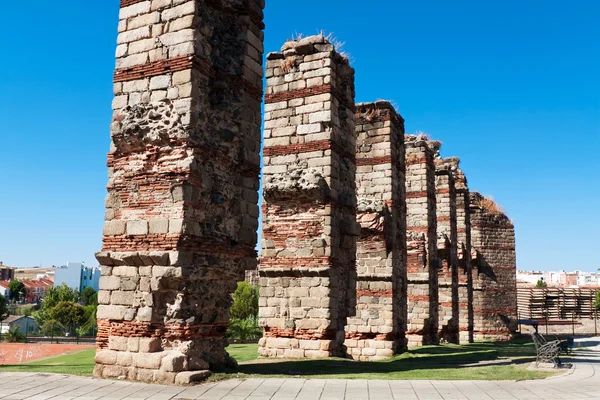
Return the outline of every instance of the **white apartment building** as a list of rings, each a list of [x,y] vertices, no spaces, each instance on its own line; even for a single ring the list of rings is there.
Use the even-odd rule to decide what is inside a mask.
[[[600,272],[589,272],[576,270],[572,272],[567,272],[563,270],[558,271],[548,271],[544,272],[540,271],[517,271],[517,282],[522,285],[531,286],[535,286],[539,280],[543,280],[549,287],[600,287]]]

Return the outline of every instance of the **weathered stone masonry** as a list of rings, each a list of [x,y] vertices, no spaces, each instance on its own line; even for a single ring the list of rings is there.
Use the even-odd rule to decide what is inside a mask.
[[[453,171],[455,179],[457,234],[458,278],[459,304],[459,321],[460,339],[461,343],[473,342],[473,280],[471,256],[471,232],[469,198],[469,190],[466,177],[463,171],[459,168],[460,160],[456,157],[451,157],[444,160],[445,164]]]
[[[224,349],[231,294],[246,269],[255,268],[258,219],[258,188],[262,86],[263,0],[121,0],[111,133],[112,141],[108,157],[109,177],[102,251],[96,255],[102,267],[97,318],[99,329],[95,376],[167,383],[187,383],[205,377],[209,368],[234,363]]]
[[[440,332],[447,341],[478,338],[507,339],[516,322],[516,281],[514,229],[510,221],[476,194],[470,195],[456,159],[438,160],[437,176],[434,160],[440,145],[421,136],[404,136],[404,121],[387,101],[354,106],[354,69],[323,35],[287,42],[279,52],[268,55],[264,137],[263,238],[258,277],[260,288],[260,325],[265,329],[259,351],[262,356],[299,358],[349,355],[360,360],[377,360],[404,350],[407,345],[438,344]],[[96,377],[183,384],[206,378],[211,368],[235,364],[225,351],[231,294],[246,272],[257,268],[258,189],[260,162],[264,0],[121,0],[111,133],[112,142],[108,158],[109,177],[102,251],[96,255],[103,268],[99,295]],[[441,234],[440,246],[443,269],[438,258],[437,232]]]
[[[404,122],[389,102],[380,101],[373,103],[357,104],[356,148],[358,212],[356,217],[362,229],[357,242],[357,264],[356,305],[351,309],[346,330],[346,345],[349,356],[359,360],[374,360],[386,358],[406,349],[405,335],[406,327],[406,225]]]
[[[492,200],[486,198],[476,192],[470,192],[470,212],[472,243],[476,256],[474,262],[473,277],[474,333],[475,340],[489,339],[496,340],[509,340],[517,328],[516,269],[515,240],[514,227],[509,219]]]
[[[260,323],[264,330],[259,349],[259,355],[273,357],[323,357],[344,355],[345,325],[354,291],[349,289],[355,280],[356,237],[360,233],[356,222],[355,165],[354,71],[347,62],[322,35],[287,42],[280,52],[268,54],[264,141],[264,163],[263,242],[259,264],[260,282]]]
[[[407,271],[408,287],[407,298],[408,310],[407,337],[409,346],[417,346],[427,344],[435,344],[439,343],[438,334],[438,275],[439,263],[437,257],[437,234],[434,151],[430,148],[426,137],[422,136],[406,135],[405,139],[406,153],[406,192],[407,214]]]
[[[437,158],[435,162],[436,166],[436,202],[438,241],[438,255],[442,264],[438,276],[440,313],[439,318],[440,339],[450,343],[459,343],[459,307],[467,308],[467,303],[459,304],[457,241],[457,222],[455,176],[451,165],[445,159]]]

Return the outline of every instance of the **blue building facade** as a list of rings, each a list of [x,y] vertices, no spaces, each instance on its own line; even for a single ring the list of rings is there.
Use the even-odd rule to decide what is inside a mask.
[[[80,292],[87,287],[92,287],[97,293],[99,290],[99,282],[101,274],[101,267],[90,267],[84,266],[82,269],[80,288]]]
[[[55,268],[54,285],[59,286],[65,283],[69,288],[77,289],[80,293],[87,287],[92,287],[95,291],[99,291],[99,282],[101,274],[101,267],[88,267],[83,263],[70,262],[63,266]]]

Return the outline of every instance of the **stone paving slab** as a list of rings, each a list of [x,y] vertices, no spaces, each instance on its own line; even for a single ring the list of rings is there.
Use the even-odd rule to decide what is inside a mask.
[[[236,379],[190,387],[178,387],[96,379],[83,377],[38,373],[0,373],[0,400],[95,400],[99,399],[130,400],[326,400],[502,400],[551,400],[600,399],[600,347],[592,351],[576,353],[575,367],[572,373],[542,380],[526,381],[436,381],[419,380],[415,381],[302,379]]]

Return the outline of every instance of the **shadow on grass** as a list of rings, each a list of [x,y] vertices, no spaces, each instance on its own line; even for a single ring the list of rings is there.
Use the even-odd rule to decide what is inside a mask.
[[[519,363],[535,360],[535,348],[533,344],[518,341],[503,343],[479,343],[463,345],[428,346],[412,349],[389,360],[372,362],[361,362],[340,358],[309,360],[258,360],[241,364],[234,370],[220,371],[227,373],[238,373],[250,375],[324,375],[369,374],[384,374],[424,370],[456,369],[471,368],[465,365],[485,361],[490,361],[505,358],[518,358]],[[510,359],[502,365],[511,364]]]

